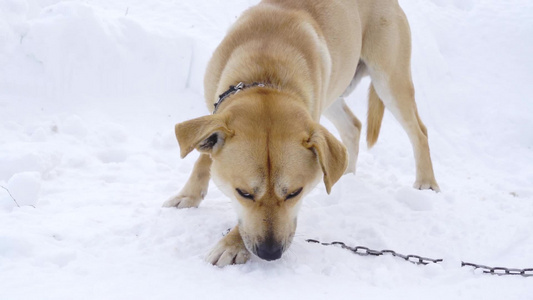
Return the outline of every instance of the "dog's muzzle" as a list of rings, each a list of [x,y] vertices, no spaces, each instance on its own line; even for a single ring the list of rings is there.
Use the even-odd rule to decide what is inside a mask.
[[[276,260],[280,258],[281,258],[283,251],[283,246],[277,243],[271,241],[267,241],[258,245],[256,249],[256,255],[262,259],[269,261]]]

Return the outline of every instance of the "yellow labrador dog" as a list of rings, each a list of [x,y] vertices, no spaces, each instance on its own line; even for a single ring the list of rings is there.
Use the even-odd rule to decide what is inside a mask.
[[[377,140],[385,106],[392,112],[407,133],[413,147],[416,164],[415,188],[439,190],[432,167],[426,129],[417,112],[410,67],[411,44],[409,26],[405,15],[396,0],[264,0],[259,4],[244,12],[215,51],[206,71],[205,82],[205,97],[212,114],[177,124],[175,130],[183,158],[195,149],[201,153],[187,182],[179,194],[165,202],[164,206],[182,208],[197,207],[207,193],[210,175],[223,193],[231,198],[238,215],[238,223],[214,248],[206,260],[217,266],[247,262],[251,253],[265,260],[278,260],[291,243],[297,223],[297,213],[303,198],[322,178],[328,193],[343,173],[355,172],[361,124],[347,106],[343,98],[351,92],[363,76],[370,75],[372,82],[369,92],[367,143],[371,147]],[[339,141],[318,122],[323,113],[339,131],[343,144]]]

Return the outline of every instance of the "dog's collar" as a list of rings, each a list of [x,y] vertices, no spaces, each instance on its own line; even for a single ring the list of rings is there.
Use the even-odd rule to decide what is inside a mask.
[[[247,88],[254,87],[265,87],[265,83],[259,83],[255,82],[251,84],[244,84],[243,82],[239,82],[238,84],[234,86],[230,86],[228,90],[227,90],[223,93],[219,95],[217,102],[214,104],[214,108],[213,113],[214,115],[216,113],[220,104],[230,96],[237,93],[242,90]]]

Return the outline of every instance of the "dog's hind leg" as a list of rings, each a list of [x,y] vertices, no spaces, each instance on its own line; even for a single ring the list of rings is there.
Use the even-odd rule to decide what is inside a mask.
[[[387,107],[402,126],[409,138],[413,148],[416,166],[416,179],[413,187],[419,189],[431,189],[436,191],[440,190],[435,178],[432,165],[426,128],[421,122],[419,117],[414,99],[414,91],[411,81],[396,77],[391,77],[391,80],[396,82],[389,82],[381,75],[376,75],[372,78],[372,83],[377,93]]]
[[[188,180],[180,192],[163,203],[163,207],[172,207],[183,208],[198,207],[198,206],[205,196],[207,192],[210,178],[210,169],[212,162],[209,154],[201,154],[195,164],[192,172]]]
[[[372,85],[385,107],[389,109],[405,130],[412,144],[416,165],[416,179],[413,187],[419,189],[431,189],[439,192],[439,187],[435,179],[431,160],[426,127],[421,121],[417,111],[414,88],[411,77],[410,57],[411,53],[410,30],[407,20],[400,7],[397,7],[396,13],[387,15],[385,11],[380,18],[376,18],[376,24],[372,24],[370,32],[366,36],[363,45],[362,57],[367,67],[372,80]]]

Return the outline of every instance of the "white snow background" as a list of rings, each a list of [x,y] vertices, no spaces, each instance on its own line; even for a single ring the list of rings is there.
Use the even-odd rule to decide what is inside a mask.
[[[294,243],[282,259],[269,263],[253,257],[247,264],[220,269],[203,262],[210,249],[237,220],[229,202],[212,183],[209,194],[199,208],[180,210],[160,207],[163,202],[182,188],[198,155],[194,153],[181,161],[173,132],[174,123],[207,114],[202,94],[202,78],[208,58],[230,25],[244,9],[258,1],[246,0],[0,0],[0,185],[8,189],[21,207],[17,206],[6,190],[0,188],[0,299],[436,299],[533,299],[533,278],[491,276],[459,266],[461,260],[489,265],[519,268],[533,267],[533,2],[529,0],[400,0],[411,24],[413,40],[413,76],[420,115],[428,128],[434,168],[442,193],[411,189],[414,178],[414,161],[409,140],[391,114],[386,113],[378,144],[369,151],[362,142],[356,175],[344,176],[328,196],[321,184],[304,200]],[[417,266],[393,257],[361,257],[339,248],[306,243],[307,238],[333,241],[446,259],[442,265]],[[365,123],[367,79],[348,100],[356,115]],[[323,123],[336,134],[330,123]]]

